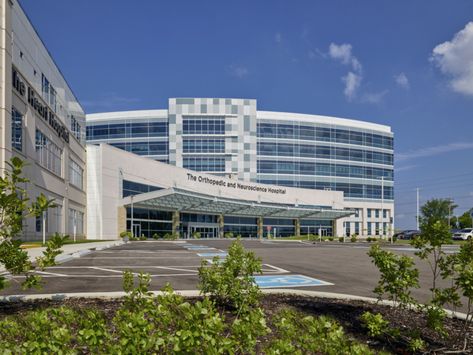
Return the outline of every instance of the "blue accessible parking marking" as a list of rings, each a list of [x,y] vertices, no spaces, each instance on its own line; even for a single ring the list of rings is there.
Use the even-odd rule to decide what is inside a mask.
[[[295,287],[305,287],[314,286],[332,285],[334,284],[302,275],[279,275],[277,276],[255,276],[255,281],[257,285],[261,288],[272,288]]]
[[[225,257],[229,255],[225,252],[221,252],[219,253],[198,253],[197,255],[201,257],[208,257],[212,258],[216,256],[221,257]]]

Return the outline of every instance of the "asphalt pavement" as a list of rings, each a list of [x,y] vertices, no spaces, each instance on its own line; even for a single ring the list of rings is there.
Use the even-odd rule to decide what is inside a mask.
[[[198,270],[203,259],[212,260],[213,255],[226,256],[231,240],[182,240],[180,241],[136,241],[102,250],[93,251],[71,258],[57,266],[48,268],[39,274],[43,277],[43,288],[23,291],[19,286],[20,278],[14,278],[11,286],[0,293],[4,295],[61,293],[122,291],[122,276],[125,269],[135,273],[144,272],[151,274],[151,290],[158,290],[169,282],[175,290],[196,290],[198,285]],[[319,291],[349,294],[360,296],[374,297],[373,290],[378,281],[379,273],[367,255],[369,247],[368,243],[316,243],[291,241],[253,240],[243,240],[244,247],[252,251],[263,260],[263,276],[256,278],[260,286],[266,288],[300,288]],[[421,273],[421,288],[412,292],[422,301],[426,301],[430,293],[430,269],[427,263],[417,260],[417,265]],[[396,252],[413,256],[413,249],[409,246],[394,245],[385,247]],[[447,250],[453,252],[458,248],[454,246]]]

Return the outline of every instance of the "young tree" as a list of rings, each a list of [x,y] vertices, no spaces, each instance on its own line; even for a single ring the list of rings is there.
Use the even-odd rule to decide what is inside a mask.
[[[450,265],[447,255],[442,249],[443,245],[451,243],[451,237],[450,228],[448,224],[448,218],[451,212],[456,207],[451,200],[443,199],[434,199],[427,202],[421,209],[422,215],[420,219],[421,223],[421,233],[419,237],[412,239],[411,244],[418,250],[415,254],[421,259],[426,261],[429,265],[432,272],[431,297],[430,303],[426,308],[429,323],[434,330],[443,331],[443,319],[446,315],[442,308],[446,304],[459,305],[459,296],[454,286],[442,289],[438,287],[438,283],[439,279],[446,279],[452,276]]]
[[[450,199],[431,199],[424,204],[421,208],[421,213],[420,220],[421,224],[426,224],[424,225],[432,224],[438,221],[444,222],[448,225],[449,216],[452,216],[454,209],[458,206]]]
[[[49,208],[54,206],[53,201],[48,199],[42,194],[34,201],[30,203],[26,190],[23,186],[29,181],[21,175],[25,164],[19,157],[14,157],[7,163],[9,168],[4,172],[4,177],[0,177],[0,265],[3,265],[8,272],[13,275],[24,275],[25,279],[22,283],[23,288],[39,287],[41,278],[37,275],[32,273],[35,268],[29,259],[27,252],[21,249],[21,240],[19,240],[23,226],[23,221],[25,217],[39,216]],[[57,234],[48,241],[42,257],[37,258],[36,263],[41,268],[54,265],[54,259],[61,251],[60,249],[67,237],[62,237]],[[0,276],[0,290],[4,288],[8,285],[6,276]]]

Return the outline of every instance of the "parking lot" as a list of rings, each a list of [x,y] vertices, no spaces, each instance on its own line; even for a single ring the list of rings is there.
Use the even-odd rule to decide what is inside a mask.
[[[216,254],[224,258],[231,242],[226,240],[190,240],[186,241],[149,241],[133,242],[103,250],[98,250],[39,272],[44,279],[44,287],[39,290],[23,290],[12,281],[12,287],[5,289],[1,294],[61,293],[122,291],[122,271],[129,270],[135,273],[144,272],[151,274],[151,290],[158,290],[168,282],[177,290],[196,290],[198,283],[198,270],[202,259],[211,260]],[[312,290],[350,294],[373,297],[372,291],[378,280],[378,272],[367,255],[369,245],[358,243],[337,244],[333,243],[314,244],[307,242],[295,242],[243,240],[245,248],[252,250],[263,260],[263,275],[256,278],[261,288],[302,288]],[[427,263],[418,261],[418,266],[423,276],[421,280],[422,288],[413,293],[422,299],[427,299],[429,292],[429,271]],[[389,248],[396,252],[414,255],[411,247],[398,245]],[[451,246],[450,253],[457,247]]]

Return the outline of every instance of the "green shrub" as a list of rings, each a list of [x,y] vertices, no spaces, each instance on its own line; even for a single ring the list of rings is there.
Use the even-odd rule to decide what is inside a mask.
[[[344,237],[340,237],[338,238],[339,242],[343,243],[344,241]]]
[[[225,234],[224,232],[224,237],[227,238],[233,238],[234,235],[233,232],[226,232]]]
[[[160,238],[159,234],[155,233],[152,235],[152,238],[156,240],[160,239]]]
[[[179,236],[179,234],[177,233],[172,234],[170,233],[165,233],[163,237],[166,240],[177,240]]]
[[[377,337],[385,333],[389,325],[389,322],[383,318],[383,317],[380,313],[374,314],[367,311],[362,314],[361,319],[362,323],[367,329],[369,335],[373,337]]]
[[[334,241],[334,237],[333,236],[329,236],[328,239],[330,241]]]
[[[382,250],[378,244],[371,246],[368,255],[372,258],[372,262],[376,265],[381,275],[377,285],[374,291],[380,299],[386,293],[389,299],[394,302],[395,307],[405,308],[411,304],[415,303],[414,299],[411,295],[410,289],[414,287],[419,288],[419,271],[415,267],[413,259],[404,255],[400,256],[388,251]]]
[[[201,237],[201,233],[199,232],[195,231],[192,233],[192,237],[195,239],[200,239]]]
[[[124,238],[126,237],[131,238],[132,236],[132,235],[131,231],[122,231],[119,236],[121,237],[119,238]]]
[[[317,318],[294,311],[285,309],[276,315],[274,323],[275,333],[266,347],[264,353],[269,354],[342,354],[358,354],[363,355],[374,353],[366,346],[352,341],[345,335],[342,327],[335,321],[327,317],[323,316]]]
[[[143,234],[142,234],[139,239],[140,240],[142,241],[147,240],[147,237]]]
[[[371,237],[367,237],[366,240],[369,244],[372,240]]]
[[[352,235],[351,236],[350,241],[353,243],[357,241],[357,236],[358,235],[354,234]]]
[[[235,309],[245,311],[252,307],[257,306],[261,295],[259,287],[255,284],[253,275],[257,273],[262,274],[262,268],[261,259],[256,257],[252,251],[246,251],[240,241],[236,240],[231,245],[228,251],[228,256],[222,261],[216,256],[210,266],[206,260],[202,260],[199,270],[199,288],[202,294],[207,294],[214,300],[220,304],[232,307]]]

